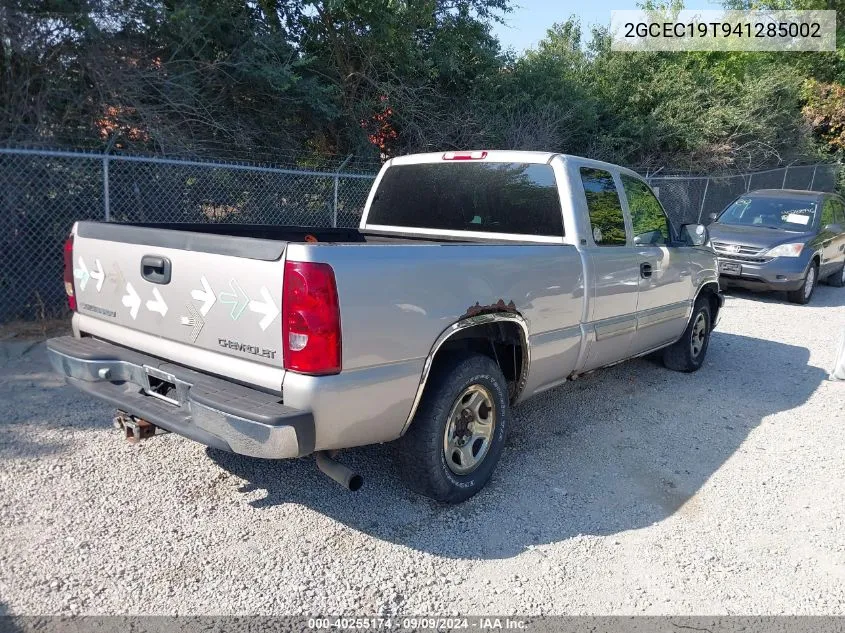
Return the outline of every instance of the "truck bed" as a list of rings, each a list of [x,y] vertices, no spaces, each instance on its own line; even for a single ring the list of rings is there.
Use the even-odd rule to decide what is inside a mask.
[[[366,243],[381,244],[400,243],[405,244],[424,243],[459,242],[481,241],[464,238],[432,237],[370,231],[362,231],[357,228],[330,228],[295,226],[213,223],[115,223],[111,226],[124,227],[135,227],[211,235],[282,241],[287,242],[305,242],[308,236],[315,238],[318,243]]]
[[[219,375],[227,375],[246,384],[278,391],[285,375],[280,345],[280,319],[285,251],[293,247],[351,255],[352,260],[335,266],[335,273],[341,280],[341,295],[353,284],[346,280],[348,273],[369,280],[386,277],[384,266],[398,258],[408,264],[406,249],[418,247],[430,249],[446,243],[476,242],[480,240],[456,240],[344,228],[323,228],[229,224],[170,224],[78,222],[73,240],[73,270],[78,306],[74,323],[77,334],[87,334]],[[424,260],[444,258],[444,254],[419,254]],[[365,254],[359,247],[373,245]],[[398,249],[404,253],[386,253]]]

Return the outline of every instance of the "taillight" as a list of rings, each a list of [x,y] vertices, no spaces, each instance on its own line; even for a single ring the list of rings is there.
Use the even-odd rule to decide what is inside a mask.
[[[339,307],[334,272],[328,264],[307,262],[287,261],[285,265],[282,298],[282,328],[284,369],[312,375],[337,374],[341,369],[341,333]]]
[[[65,289],[67,296],[68,306],[71,311],[77,311],[77,305],[74,288],[73,267],[73,243],[74,237],[72,232],[65,242],[63,250],[64,260],[64,268],[63,277]]]

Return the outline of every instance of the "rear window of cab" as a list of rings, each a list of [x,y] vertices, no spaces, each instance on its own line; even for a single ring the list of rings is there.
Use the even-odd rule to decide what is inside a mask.
[[[367,220],[367,225],[381,225],[395,227],[560,237],[564,234],[560,199],[552,167],[547,164],[476,162],[427,163],[392,166],[385,171],[373,199]]]

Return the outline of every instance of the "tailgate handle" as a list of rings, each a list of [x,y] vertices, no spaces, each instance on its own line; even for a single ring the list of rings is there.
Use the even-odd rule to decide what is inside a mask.
[[[171,263],[169,259],[165,257],[149,255],[144,255],[141,261],[141,274],[144,279],[152,283],[161,284],[168,284],[171,279]]]

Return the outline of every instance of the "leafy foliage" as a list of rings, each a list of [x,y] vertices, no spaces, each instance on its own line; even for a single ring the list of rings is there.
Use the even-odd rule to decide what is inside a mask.
[[[650,189],[640,180],[621,174],[621,180],[630,211],[633,231],[635,237],[654,233],[654,240],[650,243],[665,243],[670,237],[666,219],[660,204]]]
[[[511,0],[82,0],[8,0],[0,15],[0,138],[31,143],[112,146],[124,149],[180,154],[279,159],[288,154],[349,154],[376,159],[408,152],[487,147],[559,150],[655,170],[664,167],[704,171],[758,168],[843,151],[845,46],[834,53],[618,53],[611,51],[608,33],[599,27],[586,37],[576,17],[552,26],[536,48],[520,55],[501,49],[490,24],[507,17]],[[787,8],[836,8],[845,25],[845,5],[839,0],[769,0],[752,6]],[[735,9],[752,7],[751,0],[727,0]]]
[[[837,83],[821,83],[811,79],[806,86],[806,104],[803,111],[813,128],[815,134],[821,139],[832,149],[841,153],[845,151],[845,86]]]

